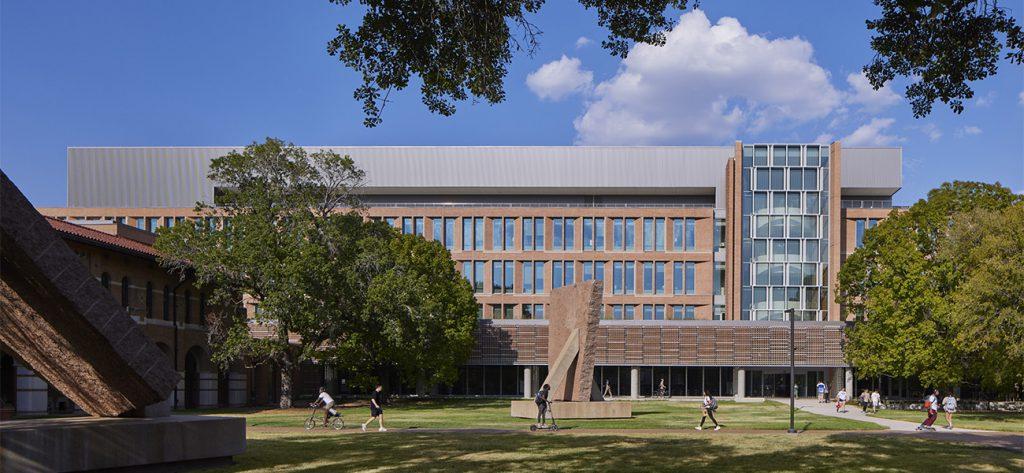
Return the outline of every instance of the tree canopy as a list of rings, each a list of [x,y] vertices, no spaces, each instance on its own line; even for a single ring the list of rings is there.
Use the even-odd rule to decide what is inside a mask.
[[[840,271],[838,299],[853,325],[847,332],[846,356],[860,376],[918,377],[926,384],[940,387],[979,380],[985,388],[1008,391],[1022,381],[1020,368],[1004,363],[992,363],[991,357],[1019,360],[1024,347],[1020,335],[1021,321],[1021,295],[1024,291],[1024,279],[1005,266],[1015,260],[994,266],[987,264],[1021,247],[1020,229],[995,229],[1012,224],[1022,205],[1022,198],[999,184],[956,182],[944,184],[907,210],[896,210],[879,225],[865,233],[864,245],[847,258]],[[992,329],[987,344],[995,352],[979,352],[977,332]],[[1003,295],[987,299],[988,303],[974,306],[986,293]],[[974,245],[984,239],[987,245]],[[979,241],[968,240],[968,234]]]
[[[390,2],[383,0],[329,0],[343,7],[358,2],[364,11],[358,27],[339,23],[336,36],[328,42],[327,52],[362,76],[362,84],[354,92],[354,98],[362,102],[367,128],[379,125],[392,91],[403,91],[414,77],[419,79],[421,100],[431,112],[449,116],[456,112],[456,103],[471,98],[493,104],[505,101],[504,80],[515,53],[522,51],[532,56],[539,46],[540,30],[529,19],[543,7],[545,0],[482,0],[447,2]],[[870,42],[877,55],[863,70],[876,90],[897,77],[910,78],[905,94],[918,118],[929,114],[935,100],[947,103],[956,114],[964,110],[964,100],[974,97],[970,83],[996,74],[1001,57],[1016,65],[1024,62],[1024,34],[1014,18],[995,0],[873,0],[882,11],[882,18],[867,20],[867,27],[876,33]],[[607,29],[608,35],[601,45],[615,56],[625,58],[634,42],[663,46],[666,32],[676,24],[671,14],[699,6],[699,1],[675,0],[578,0],[582,7],[596,11],[598,25]]]

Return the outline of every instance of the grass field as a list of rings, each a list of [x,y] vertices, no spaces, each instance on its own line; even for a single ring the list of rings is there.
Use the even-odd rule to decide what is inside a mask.
[[[983,412],[961,412],[955,414],[953,420],[954,428],[962,428],[1024,433],[1024,414],[1018,413]],[[907,421],[919,423],[925,419],[926,415],[924,411],[882,410],[875,414],[869,415],[890,419]],[[934,426],[939,427],[946,425],[945,414],[940,411]]]
[[[459,399],[453,400],[404,401],[385,407],[385,425],[390,428],[451,428],[524,429],[529,427],[531,420],[510,417],[510,400],[482,399]],[[561,428],[616,429],[670,429],[691,430],[699,422],[701,414],[697,402],[649,401],[633,403],[633,418],[606,420],[563,420],[558,422]],[[774,402],[754,403],[739,403],[723,401],[715,416],[726,429],[763,430],[785,430],[789,424],[789,407]],[[274,410],[259,411],[224,410],[220,411],[199,411],[205,414],[242,415],[247,417],[249,425],[255,427],[298,427],[309,414],[309,409]],[[797,411],[796,425],[799,430],[864,430],[881,429],[878,425],[871,423],[816,415]],[[355,428],[369,417],[369,409],[361,404],[357,407],[342,407],[341,412],[348,427]],[[553,411],[558,415],[558,404],[554,403]]]

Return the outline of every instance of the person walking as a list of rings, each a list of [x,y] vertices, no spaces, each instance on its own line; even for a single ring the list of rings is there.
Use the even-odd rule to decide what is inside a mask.
[[[927,418],[915,430],[935,430],[933,424],[937,417],[938,402],[938,397],[939,391],[936,389],[925,398],[924,406],[927,411]]]
[[[703,430],[704,421],[709,418],[715,425],[714,430],[717,431],[722,428],[715,418],[714,413],[717,410],[718,406],[717,400],[712,396],[711,396],[707,390],[703,390],[704,397],[701,408],[702,412],[702,417],[699,425],[694,429],[699,430]]]
[[[826,389],[824,381],[819,381],[816,386],[816,390],[818,403],[822,403],[826,402],[825,399],[825,389]]]
[[[871,403],[871,395],[868,389],[864,389],[860,395],[859,402],[862,408],[862,412],[866,414],[869,406]]]
[[[658,397],[659,399],[663,399],[665,398],[667,393],[667,389],[664,378],[661,378],[659,383],[658,392]]]
[[[378,383],[376,386],[371,398],[370,408],[371,416],[367,421],[362,424],[362,431],[366,431],[368,423],[376,419],[378,422],[379,427],[378,432],[386,432],[387,430],[384,425],[383,404],[382,385]]]
[[[877,413],[881,403],[881,398],[880,394],[876,389],[870,394],[872,409],[872,413]]]
[[[947,424],[946,429],[953,430],[953,424],[952,420],[955,413],[957,409],[957,401],[955,397],[953,392],[949,392],[947,396],[942,400],[942,407],[945,413]]]
[[[612,391],[609,380],[607,379],[606,379],[604,384],[604,388],[602,397],[606,399],[610,398],[613,396]]]
[[[537,420],[537,425],[542,426],[546,424],[546,414],[548,407],[548,402],[550,388],[550,384],[544,384],[540,390],[535,394],[535,403],[538,409]]]
[[[841,409],[845,408],[845,406],[848,399],[848,395],[845,388],[841,388],[837,395],[836,411],[837,413],[842,412],[846,411]]]

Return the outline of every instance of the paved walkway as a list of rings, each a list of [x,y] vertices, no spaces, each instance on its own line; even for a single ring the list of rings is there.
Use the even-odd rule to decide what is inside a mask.
[[[837,413],[833,402],[825,403],[820,403],[813,399],[797,399],[796,404],[797,409],[820,415],[856,420],[874,423],[895,431],[916,431],[919,423],[869,416],[863,412],[859,406],[844,407],[844,412]],[[945,422],[940,411],[939,416],[943,422],[937,420],[935,424],[937,432],[948,434],[956,434],[960,432],[989,432],[985,431],[957,428],[951,431],[940,427]],[[779,402],[783,402],[788,405],[788,400],[775,400]],[[926,417],[922,411],[921,421]]]

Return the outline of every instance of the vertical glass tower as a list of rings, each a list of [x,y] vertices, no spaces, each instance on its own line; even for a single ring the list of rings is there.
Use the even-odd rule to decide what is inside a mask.
[[[741,320],[783,320],[785,309],[796,309],[796,320],[826,320],[828,314],[829,204],[829,147],[815,144],[799,145],[744,145],[742,156],[742,205]]]

